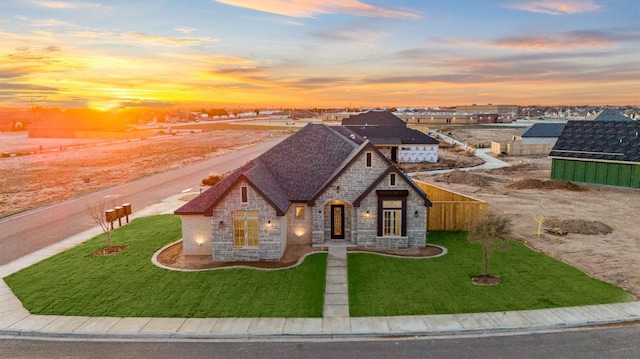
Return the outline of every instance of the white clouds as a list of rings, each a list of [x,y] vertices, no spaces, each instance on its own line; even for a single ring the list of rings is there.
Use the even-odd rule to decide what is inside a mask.
[[[321,14],[344,14],[367,17],[397,18],[406,19],[421,19],[420,15],[411,11],[389,9],[366,4],[357,0],[327,0],[323,1],[307,0],[216,0],[217,2],[233,6],[292,17],[301,17],[312,18],[316,15]]]
[[[81,2],[77,2],[61,1],[39,0],[31,0],[30,2],[34,5],[40,7],[55,9],[77,9],[92,8],[101,7],[102,5],[97,3]]]
[[[188,34],[196,31],[199,29],[194,28],[182,27],[178,27],[173,29],[176,31],[184,34]]]
[[[602,7],[593,0],[535,0],[531,1],[527,1],[506,6],[508,7],[531,12],[538,13],[542,13],[552,15],[565,15],[596,11]]]

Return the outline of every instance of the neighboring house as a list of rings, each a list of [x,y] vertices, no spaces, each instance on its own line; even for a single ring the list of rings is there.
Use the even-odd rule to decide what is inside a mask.
[[[631,119],[611,109],[606,109],[602,110],[591,115],[586,117],[585,120],[602,121],[632,121]]]
[[[401,172],[369,141],[340,126],[329,126],[310,123],[265,153],[226,176],[219,182],[174,212],[182,221],[184,255],[212,255],[215,261],[251,261],[280,259],[288,245],[297,244],[323,245],[330,240],[364,247],[393,248],[422,247],[426,245],[426,210],[431,204],[424,192],[410,179]]]
[[[497,142],[493,141],[491,143],[492,153],[497,155],[504,154],[511,156],[535,156],[548,155],[563,130],[565,123],[536,123],[524,130],[520,135],[516,136],[510,141]]]
[[[438,158],[438,148],[439,142],[435,139],[419,131],[407,127],[406,123],[389,111],[369,111],[364,113],[356,115],[352,115],[342,120],[342,125],[371,142],[389,159],[393,162],[399,163],[432,162],[437,162]]]
[[[569,121],[549,155],[552,159],[551,179],[563,180],[625,187],[640,188],[640,122],[634,121]]]
[[[559,123],[536,123],[528,128],[519,136],[523,145],[536,144],[543,144],[554,145],[564,129],[566,123],[563,122]]]

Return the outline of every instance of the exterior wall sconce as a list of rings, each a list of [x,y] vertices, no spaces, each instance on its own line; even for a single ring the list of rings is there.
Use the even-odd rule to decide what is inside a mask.
[[[419,216],[419,212],[416,210],[414,213],[414,217],[417,219]]]
[[[370,211],[366,211],[365,213],[365,217],[368,218],[370,217]]]
[[[340,193],[340,186],[337,186],[336,188],[336,192],[339,193]]]
[[[219,225],[218,223],[220,229],[224,227],[224,221],[222,220],[220,220]]]
[[[272,227],[272,223],[271,220],[268,220],[267,223],[267,227],[270,228]]]

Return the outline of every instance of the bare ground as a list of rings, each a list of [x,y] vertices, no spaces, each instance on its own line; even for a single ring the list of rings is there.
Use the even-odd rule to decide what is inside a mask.
[[[489,209],[512,218],[516,237],[531,247],[568,263],[595,277],[624,288],[634,295],[640,298],[640,222],[636,221],[640,213],[640,190],[617,188],[549,180],[551,160],[545,157],[535,158],[512,157],[503,159],[513,163],[514,167],[488,171],[458,172],[437,176],[421,176],[417,179],[486,201],[491,205]],[[557,236],[543,231],[541,235],[537,236],[537,216],[546,217],[542,227],[561,227],[569,232],[563,236]]]

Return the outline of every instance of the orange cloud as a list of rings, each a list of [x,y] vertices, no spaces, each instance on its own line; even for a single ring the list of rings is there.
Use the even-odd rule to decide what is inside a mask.
[[[292,17],[303,17],[312,18],[317,14],[338,14],[340,13],[359,16],[410,19],[421,19],[420,15],[412,12],[400,10],[389,9],[366,4],[356,0],[328,0],[324,1],[304,0],[216,0],[217,2],[233,6]]]
[[[561,1],[555,0],[535,0],[533,1],[528,1],[506,6],[508,7],[531,12],[538,13],[542,13],[552,15],[562,15],[596,11],[602,7],[592,0],[565,0]]]

